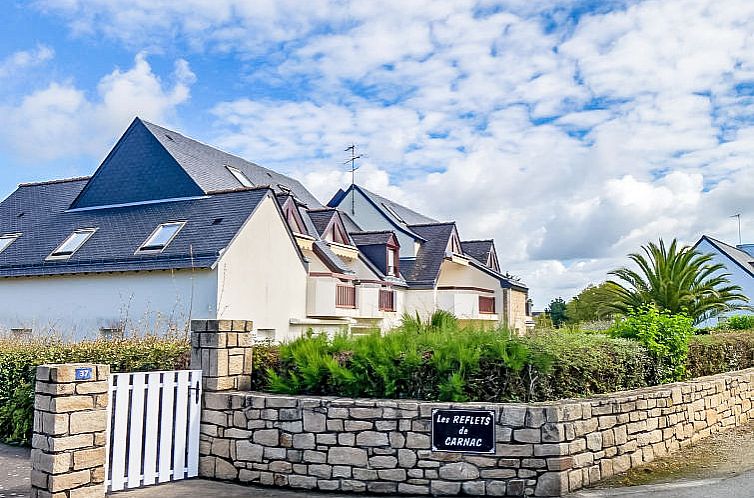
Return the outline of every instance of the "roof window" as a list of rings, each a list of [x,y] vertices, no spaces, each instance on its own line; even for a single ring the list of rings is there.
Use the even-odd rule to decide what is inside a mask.
[[[226,167],[231,174],[245,187],[254,187],[254,185],[248,177],[240,170],[236,168],[226,165]]]
[[[169,245],[186,223],[184,220],[179,222],[170,222],[164,223],[158,226],[146,241],[136,252],[161,252]]]
[[[19,233],[14,233],[10,234],[6,234],[0,235],[0,254],[6,249],[22,235]]]
[[[382,203],[382,206],[394,217],[400,222],[404,224],[408,224],[407,223],[392,207],[385,203]]]
[[[69,235],[62,244],[47,257],[48,260],[68,259],[80,249],[83,245],[98,229],[96,228],[83,228],[75,230],[71,235]]]

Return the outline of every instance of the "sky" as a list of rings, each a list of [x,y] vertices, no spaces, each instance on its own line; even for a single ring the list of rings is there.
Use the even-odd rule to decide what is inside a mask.
[[[754,242],[754,85],[754,2],[746,0],[411,0],[355,1],[337,0],[132,0],[124,3],[107,0],[8,0],[0,24],[0,199],[11,193],[18,183],[91,174],[136,115],[299,179],[324,203],[350,181],[344,148],[354,142],[365,156],[356,177],[359,184],[440,220],[456,220],[462,240],[494,237],[502,269],[518,276],[529,286],[535,309],[543,309],[553,297],[570,297],[589,284],[603,282],[608,271],[628,263],[625,255],[660,237],[693,244],[703,233],[737,244],[739,212],[743,242]]]

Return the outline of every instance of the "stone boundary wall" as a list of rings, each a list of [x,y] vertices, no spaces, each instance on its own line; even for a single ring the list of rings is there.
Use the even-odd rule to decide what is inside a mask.
[[[275,486],[332,491],[409,494],[515,496],[560,496],[688,445],[711,434],[747,422],[752,415],[754,368],[680,383],[612,394],[588,399],[535,404],[465,404],[274,395],[263,393],[221,392],[205,393],[201,427],[200,476]],[[497,416],[497,450],[495,456],[430,452],[430,416],[433,408],[473,408],[495,409]]]

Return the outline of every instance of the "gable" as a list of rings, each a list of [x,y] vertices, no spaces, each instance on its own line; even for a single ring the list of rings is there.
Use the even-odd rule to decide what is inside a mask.
[[[200,196],[205,193],[191,178],[140,120],[136,119],[117,143],[71,206],[71,208],[86,208],[100,206],[128,204],[165,199],[173,199]]]

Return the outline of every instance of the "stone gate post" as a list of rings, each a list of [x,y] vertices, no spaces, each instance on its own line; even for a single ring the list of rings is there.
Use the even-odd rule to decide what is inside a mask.
[[[251,386],[253,343],[253,322],[244,320],[191,320],[191,340],[192,348],[191,369],[202,369],[203,387],[205,391],[249,390]]]
[[[105,478],[107,414],[110,366],[106,365],[87,364],[38,365],[36,374],[35,405],[31,459],[32,463],[31,482],[32,498],[101,498],[105,496]]]

